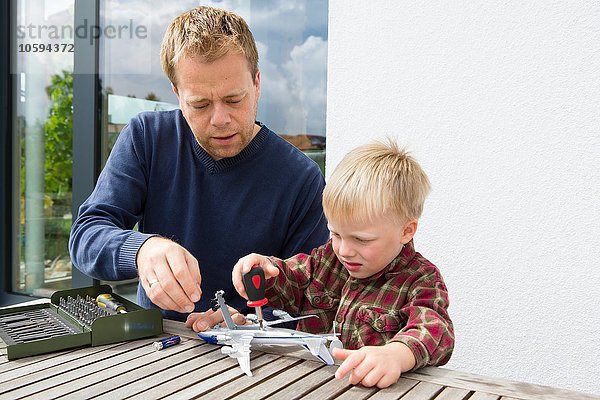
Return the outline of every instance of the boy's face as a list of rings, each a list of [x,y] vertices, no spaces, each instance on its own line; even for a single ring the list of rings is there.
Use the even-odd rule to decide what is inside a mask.
[[[383,216],[366,223],[349,222],[339,223],[330,221],[328,225],[331,232],[332,243],[334,252],[352,277],[361,279],[369,277],[383,270],[400,252],[403,246],[411,240],[416,231],[417,221],[413,220],[400,224],[393,218]]]

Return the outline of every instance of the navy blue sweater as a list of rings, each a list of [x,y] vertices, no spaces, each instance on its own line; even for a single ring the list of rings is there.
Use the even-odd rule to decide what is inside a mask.
[[[328,232],[321,204],[324,179],[316,163],[263,125],[249,145],[237,156],[216,161],[200,147],[179,110],[138,114],[121,132],[91,195],[82,205],[72,228],[69,247],[73,264],[87,275],[104,280],[122,280],[137,277],[136,254],[141,245],[152,235],[159,235],[173,240],[185,247],[198,260],[202,277],[202,298],[196,305],[196,312],[210,309],[210,301],[216,290],[225,290],[227,304],[242,310],[246,301],[237,295],[231,281],[231,269],[239,258],[252,252],[286,258],[300,252],[308,253],[328,240]],[[137,302],[145,308],[154,307],[139,284]],[[162,311],[167,318],[183,320],[187,315],[171,311]],[[132,229],[138,223],[138,231]]]

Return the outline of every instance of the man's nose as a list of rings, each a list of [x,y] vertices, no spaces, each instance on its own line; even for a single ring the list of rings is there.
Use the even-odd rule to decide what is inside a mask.
[[[213,112],[211,116],[211,124],[216,127],[221,127],[225,126],[230,123],[231,120],[230,115],[225,105],[220,103],[215,103],[213,107]]]

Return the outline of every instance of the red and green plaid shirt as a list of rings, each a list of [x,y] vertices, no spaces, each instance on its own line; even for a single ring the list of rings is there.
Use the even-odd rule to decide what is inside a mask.
[[[308,318],[298,322],[298,330],[313,333],[332,333],[335,320],[336,329],[346,349],[357,349],[364,346],[384,345],[389,342],[396,341],[404,343],[413,351],[416,361],[415,369],[428,365],[443,365],[449,360],[454,346],[454,329],[448,313],[449,303],[447,289],[437,267],[415,251],[413,241],[406,244],[399,255],[382,271],[366,279],[352,278],[334,253],[331,241],[312,251],[311,255],[299,254],[284,261],[271,257],[282,273],[277,277],[268,280],[266,293],[270,306],[300,315],[315,314],[320,318]]]

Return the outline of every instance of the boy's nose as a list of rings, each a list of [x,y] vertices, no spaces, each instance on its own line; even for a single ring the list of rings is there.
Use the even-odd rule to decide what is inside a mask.
[[[340,256],[352,256],[354,252],[353,251],[352,247],[348,241],[341,240],[340,239],[338,253],[339,251]]]

